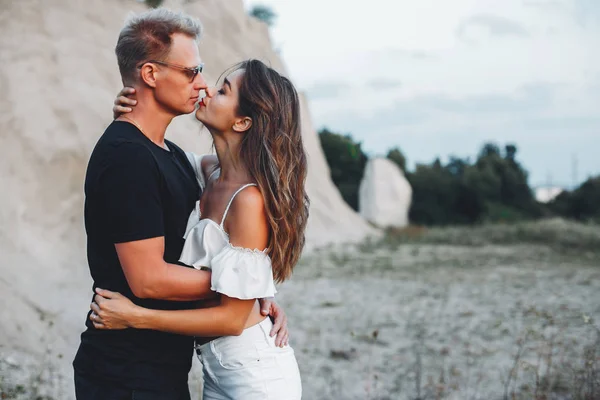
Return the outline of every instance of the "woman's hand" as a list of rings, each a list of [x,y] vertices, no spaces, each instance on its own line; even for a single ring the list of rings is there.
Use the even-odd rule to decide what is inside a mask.
[[[111,330],[135,327],[135,321],[142,308],[134,304],[127,298],[119,293],[109,291],[97,288],[94,300],[90,306],[92,312],[89,317],[96,329],[107,329]]]
[[[275,301],[273,297],[269,298],[263,298],[259,299],[260,306],[262,315],[271,317],[273,321],[273,326],[270,332],[271,337],[276,335],[275,346],[282,347],[289,345],[289,331],[287,325],[287,317],[283,309]]]
[[[114,102],[113,113],[114,119],[118,118],[121,114],[128,113],[132,111],[132,107],[136,105],[137,101],[135,98],[135,89],[131,87],[126,86],[119,92]]]

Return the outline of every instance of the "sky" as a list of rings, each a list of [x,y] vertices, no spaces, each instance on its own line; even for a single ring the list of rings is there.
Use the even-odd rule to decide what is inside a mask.
[[[407,157],[409,166],[451,156],[474,158],[484,142],[493,141],[502,147],[509,142],[517,145],[519,159],[530,174],[530,184],[537,186],[549,184],[568,187],[600,172],[600,0],[371,0],[362,2],[341,0],[244,0],[247,6],[262,4],[270,6],[277,15],[271,34],[273,45],[280,53],[291,77],[298,89],[307,95],[312,118],[316,129],[326,126],[332,131],[351,134],[371,157],[385,155],[390,148],[398,146]]]

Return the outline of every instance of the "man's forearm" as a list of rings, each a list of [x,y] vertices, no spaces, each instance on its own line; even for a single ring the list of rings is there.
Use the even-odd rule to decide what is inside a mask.
[[[179,265],[166,263],[164,259],[164,236],[136,241],[114,244],[127,281],[134,295],[139,298],[146,298],[179,301],[190,301],[209,298],[215,295],[210,290],[211,272],[199,270]]]
[[[160,274],[155,273],[149,276],[141,290],[141,296],[137,297],[177,301],[189,301],[213,298],[217,295],[210,290],[211,278],[211,271],[198,270],[173,264],[163,263]]]

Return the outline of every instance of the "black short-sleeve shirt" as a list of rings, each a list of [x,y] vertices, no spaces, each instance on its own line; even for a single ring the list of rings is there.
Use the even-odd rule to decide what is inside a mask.
[[[165,240],[164,261],[177,265],[184,242],[183,238],[189,215],[201,193],[193,169],[182,150],[172,142],[165,141],[169,150],[157,146],[133,125],[126,122],[114,121],[102,135],[92,153],[85,178],[85,208],[84,215],[87,238],[88,263],[95,287],[121,292],[139,306],[156,309],[188,309],[194,307],[195,303],[136,298],[129,287],[115,249],[115,244],[163,236]],[[160,388],[187,381],[193,352],[193,337],[148,330],[96,330],[86,317],[86,330],[81,337],[81,344],[73,365],[77,370],[130,386],[145,388]]]

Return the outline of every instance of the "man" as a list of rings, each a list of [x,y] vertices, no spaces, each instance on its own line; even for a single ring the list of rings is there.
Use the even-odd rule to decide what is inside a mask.
[[[201,90],[206,89],[197,43],[201,30],[198,20],[163,9],[155,9],[130,19],[121,32],[115,49],[123,83],[136,89],[137,103],[132,112],[115,120],[100,138],[90,158],[85,181],[85,221],[87,236],[88,261],[94,286],[120,292],[141,306],[158,309],[185,309],[199,306],[197,300],[211,298],[209,272],[178,265],[188,216],[200,195],[200,188],[185,154],[178,146],[164,138],[166,129],[174,117],[194,111]],[[83,400],[116,400],[125,399],[148,400],[190,400],[187,380],[193,352],[193,338],[155,331],[130,329],[117,331],[98,330],[86,319],[87,330],[82,334],[80,347],[74,361],[76,397]],[[285,315],[271,303],[262,305],[262,309],[269,308],[284,324]]]

